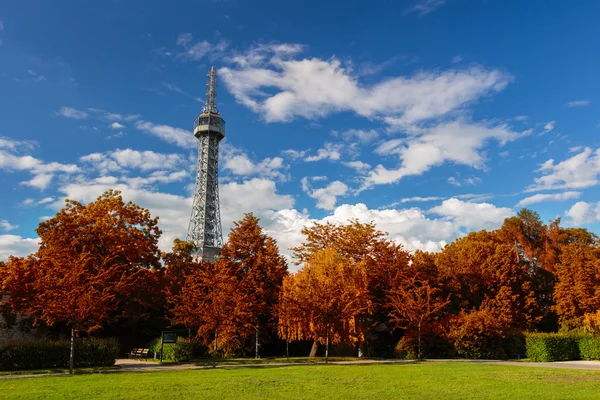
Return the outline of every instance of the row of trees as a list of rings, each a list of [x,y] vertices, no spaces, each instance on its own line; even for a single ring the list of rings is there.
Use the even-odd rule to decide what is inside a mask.
[[[524,330],[546,331],[599,325],[600,293],[600,251],[597,237],[583,228],[562,228],[558,219],[546,225],[532,211],[522,210],[516,217],[508,218],[499,230],[474,232],[452,243],[436,254],[417,251],[413,255],[389,240],[375,225],[351,221],[347,225],[315,224],[304,229],[306,240],[292,252],[300,270],[291,274],[273,239],[265,234],[251,213],[235,224],[219,257],[213,264],[193,259],[193,245],[176,239],[172,252],[160,254],[157,245],[161,232],[147,210],[123,201],[118,192],[109,191],[87,206],[71,201],[53,218],[39,225],[40,249],[28,258],[12,258],[0,267],[1,290],[12,293],[8,305],[11,311],[29,315],[38,323],[49,325],[67,324],[73,341],[81,333],[90,333],[131,318],[165,321],[163,325],[182,326],[213,354],[259,354],[260,343],[272,342],[313,341],[312,356],[322,343],[328,356],[330,344],[342,343],[355,346],[360,355],[386,351],[400,338],[400,348],[421,357],[422,353],[476,357],[500,357],[509,352],[513,335]]]

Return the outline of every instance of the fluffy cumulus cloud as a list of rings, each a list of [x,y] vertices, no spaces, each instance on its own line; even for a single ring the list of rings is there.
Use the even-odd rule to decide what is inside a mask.
[[[36,251],[39,245],[39,239],[35,238],[24,238],[18,235],[4,234],[0,234],[0,260],[7,260],[9,256],[14,256],[19,257],[26,256]]]
[[[533,204],[551,201],[562,201],[580,198],[581,192],[573,191],[568,191],[560,193],[540,194],[536,194],[525,198],[519,201],[519,203],[515,206],[520,207],[525,207]]]
[[[454,198],[446,200],[440,205],[432,208],[429,212],[442,216],[446,219],[455,223],[460,226],[474,231],[484,229],[490,230],[495,229],[501,225],[505,219],[514,215],[514,211],[509,208],[505,208],[497,207],[492,204],[486,203],[481,203],[467,202]]]
[[[31,142],[15,141],[5,138],[0,139],[0,170],[17,171],[24,171],[29,173],[34,176],[28,180],[21,182],[22,185],[29,186],[41,190],[45,190],[52,180],[55,174],[72,174],[79,171],[79,166],[72,164],[65,164],[54,162],[48,163],[27,154],[22,154],[28,152],[34,147]]]
[[[409,77],[395,77],[370,85],[361,82],[335,57],[325,60],[317,58],[304,58],[298,57],[304,47],[296,44],[262,44],[230,59],[234,66],[221,68],[219,72],[226,85],[237,101],[263,116],[267,122],[285,122],[299,117],[312,119],[336,112],[351,111],[361,116],[382,118],[390,124],[402,126],[445,115],[487,94],[501,90],[511,81],[511,77],[503,71],[474,66],[467,69],[438,72],[421,72]]]
[[[594,150],[588,147],[581,152],[563,161],[556,163],[552,158],[543,163],[537,171],[543,175],[535,179],[533,184],[529,186],[528,191],[536,191],[552,189],[581,189],[594,186],[599,183],[600,171],[600,149]]]
[[[581,201],[573,205],[570,209],[565,212],[565,215],[570,218],[572,223],[576,225],[589,224],[593,223],[600,222],[600,202],[596,203],[589,203]]]
[[[448,162],[465,165],[480,169],[485,167],[485,158],[482,152],[483,147],[491,140],[495,140],[501,144],[518,138],[519,134],[513,131],[506,125],[491,126],[481,123],[470,123],[462,121],[454,121],[437,124],[431,127],[415,130],[406,138],[388,140],[380,144],[376,151],[380,155],[397,155],[401,161],[399,168],[389,169],[380,164],[371,171],[365,181],[365,186],[394,183],[409,175],[419,175],[438,165]]]
[[[337,197],[346,195],[348,192],[348,186],[340,181],[334,181],[322,188],[314,189],[311,188],[308,177],[304,177],[302,180],[302,189],[312,198],[316,199],[317,201],[316,207],[321,209],[330,210],[334,209],[337,201]],[[321,177],[312,177],[312,180],[322,180]]]
[[[266,158],[261,161],[253,161],[245,152],[230,145],[223,147],[221,152],[222,156],[221,164],[223,169],[234,175],[245,177],[256,175],[264,177],[275,178],[282,181],[288,179],[285,173],[286,167],[281,157]]]
[[[338,161],[341,157],[342,145],[340,144],[325,143],[324,147],[317,150],[316,154],[306,157],[303,161],[309,162],[322,161],[320,160]]]
[[[156,137],[164,141],[183,148],[195,148],[198,146],[198,142],[191,132],[180,128],[176,128],[166,125],[158,125],[151,122],[141,120],[136,122],[135,126],[139,130]]]
[[[151,151],[139,151],[131,149],[119,149],[103,153],[94,153],[81,157],[80,161],[104,173],[126,169],[138,169],[143,171],[156,170],[170,170],[187,166],[188,162],[186,158],[179,154],[172,154],[158,153]]]

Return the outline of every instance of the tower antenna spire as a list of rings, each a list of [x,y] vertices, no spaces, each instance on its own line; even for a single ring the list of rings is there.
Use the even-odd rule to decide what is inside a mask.
[[[202,109],[202,114],[220,114],[216,104],[216,100],[217,92],[216,94],[217,78],[217,71],[212,66],[207,75],[207,84],[206,101],[204,106]]]

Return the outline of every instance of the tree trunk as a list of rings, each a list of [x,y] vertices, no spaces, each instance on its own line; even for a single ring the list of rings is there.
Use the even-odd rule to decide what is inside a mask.
[[[289,327],[290,326],[286,327],[286,356],[288,363],[289,361]]]
[[[213,368],[216,368],[216,361],[218,346],[218,326],[215,330],[215,338],[213,354]]]
[[[259,334],[258,330],[259,329],[255,330],[255,359],[259,359],[260,358],[259,349],[260,346],[259,341]]]
[[[318,343],[317,339],[314,339],[314,340],[309,356],[309,358],[315,358],[317,355],[318,347]]]
[[[326,329],[327,327],[326,336],[326,342],[325,359],[325,363],[328,364],[329,346],[329,324],[327,324]]]
[[[74,325],[72,322],[71,327],[71,336],[70,349],[69,370],[71,375],[73,375],[74,371],[74,363],[75,343],[75,332]]]
[[[421,325],[419,322],[418,327],[418,361],[421,361]]]

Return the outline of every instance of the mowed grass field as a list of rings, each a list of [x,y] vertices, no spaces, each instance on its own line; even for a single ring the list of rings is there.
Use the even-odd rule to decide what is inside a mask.
[[[456,363],[425,363],[418,364],[356,365],[317,365],[270,367],[245,367],[198,370],[116,373],[0,380],[0,399],[263,399],[267,398],[280,399],[537,399],[600,399],[600,371],[593,371]]]

